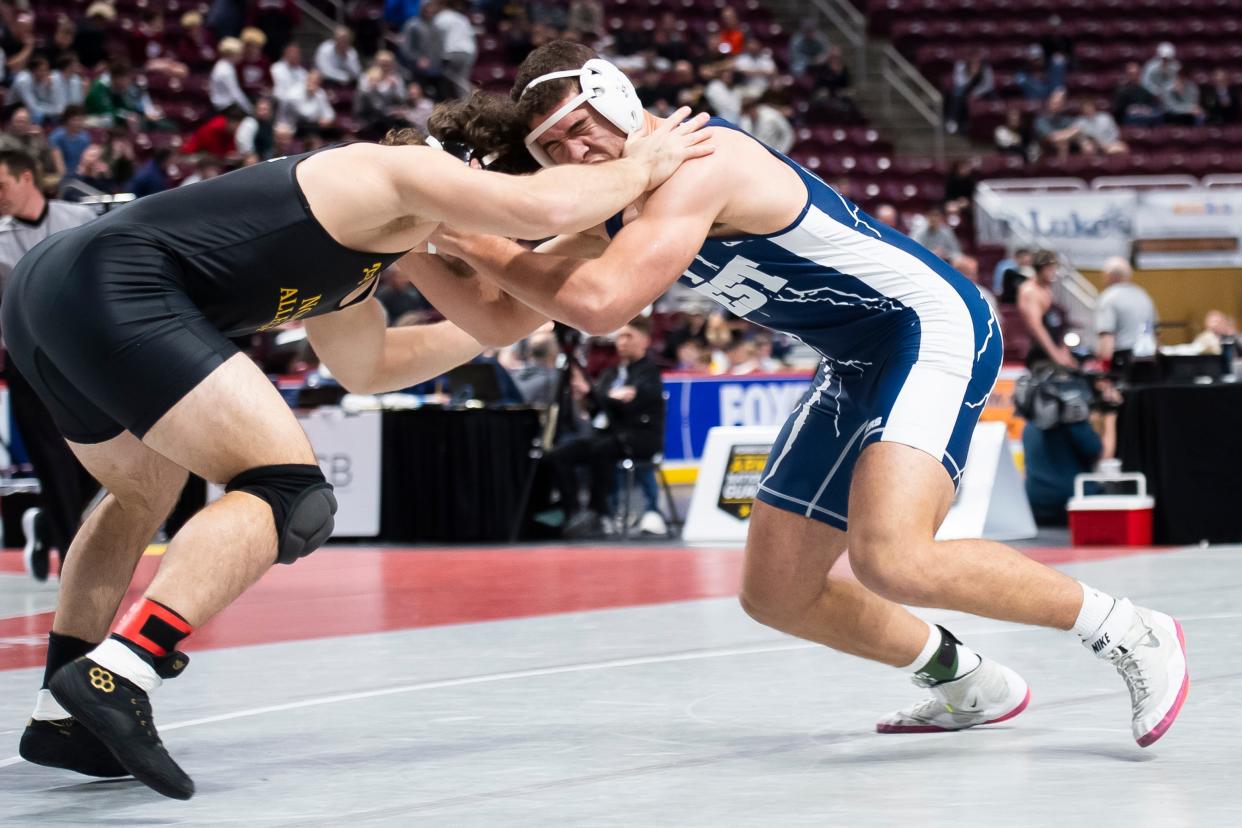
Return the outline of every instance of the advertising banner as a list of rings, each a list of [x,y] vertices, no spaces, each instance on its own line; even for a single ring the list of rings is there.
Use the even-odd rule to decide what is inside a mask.
[[[1242,246],[1238,243],[1242,232],[1242,190],[1205,190],[1142,192],[1137,207],[1135,225],[1135,242],[1136,264],[1141,269],[1242,268]]]
[[[1134,226],[1137,197],[1134,192],[1012,193],[1002,191],[997,193],[1002,205],[1002,213],[1009,222],[1023,226],[1046,239],[1055,250],[1068,256],[1075,266],[1081,269],[1099,269],[1108,257],[1117,255],[1128,256],[1134,237]]]
[[[664,380],[668,401],[666,424],[665,459],[673,464],[693,462],[701,458],[708,431],[715,426],[781,426],[805,391],[811,378],[810,372],[743,376],[665,375]]]

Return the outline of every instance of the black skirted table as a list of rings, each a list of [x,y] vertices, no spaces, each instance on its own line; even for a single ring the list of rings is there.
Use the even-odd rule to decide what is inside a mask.
[[[505,542],[514,523],[531,461],[529,451],[540,430],[539,413],[533,409],[451,409],[425,408],[408,411],[384,411],[382,436],[381,539],[387,542]]]
[[[1118,453],[1127,471],[1141,471],[1147,476],[1149,491],[1155,498],[1154,541],[1161,544],[1218,543],[1242,542],[1242,382],[1217,382],[1209,385],[1182,384],[1138,387],[1127,391],[1118,426]]]

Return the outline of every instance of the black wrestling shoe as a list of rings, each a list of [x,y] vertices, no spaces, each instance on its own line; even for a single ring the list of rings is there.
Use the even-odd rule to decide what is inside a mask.
[[[29,720],[20,741],[19,753],[26,761],[43,766],[63,769],[90,776],[110,778],[128,776],[129,773],[97,737],[71,717],[57,720]]]
[[[148,694],[129,680],[103,667],[88,657],[81,657],[57,671],[51,680],[49,688],[57,701],[102,742],[134,777],[159,793],[175,799],[188,799],[194,794],[194,783],[169,755],[155,728]]]

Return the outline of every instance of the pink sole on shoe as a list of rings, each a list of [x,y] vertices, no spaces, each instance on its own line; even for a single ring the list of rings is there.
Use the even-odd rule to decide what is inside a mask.
[[[1140,747],[1148,747],[1161,738],[1170,728],[1179,714],[1188,695],[1190,680],[1187,661],[1187,667],[1180,690],[1173,706],[1160,722],[1148,734],[1136,740]],[[1180,623],[1175,618],[1174,621],[1184,661],[1186,657],[1186,647],[1184,633]]]
[[[953,729],[930,725],[893,725],[878,723],[876,727],[876,733],[898,734],[945,732],[954,732],[970,728]],[[1028,707],[1031,697],[1029,686],[1023,699],[1014,709],[999,717],[982,723],[978,726],[993,724],[1003,722],[1018,716]]]

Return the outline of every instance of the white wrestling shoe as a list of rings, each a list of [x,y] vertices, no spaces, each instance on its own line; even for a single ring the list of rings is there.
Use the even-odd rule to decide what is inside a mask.
[[[1150,746],[1167,732],[1180,712],[1190,689],[1184,635],[1179,623],[1168,615],[1141,607],[1134,607],[1128,599],[1118,599],[1113,610],[1097,632],[1083,643],[1097,655],[1111,662],[1127,684],[1132,702],[1132,727],[1134,738],[1141,747]]]
[[[956,731],[980,725],[999,723],[1015,717],[1026,709],[1030,700],[1029,686],[1016,672],[981,655],[981,664],[969,673],[951,681],[930,685],[917,678],[913,679],[915,684],[929,689],[933,697],[908,708],[895,712],[877,722],[876,729],[878,733],[921,733]]]

